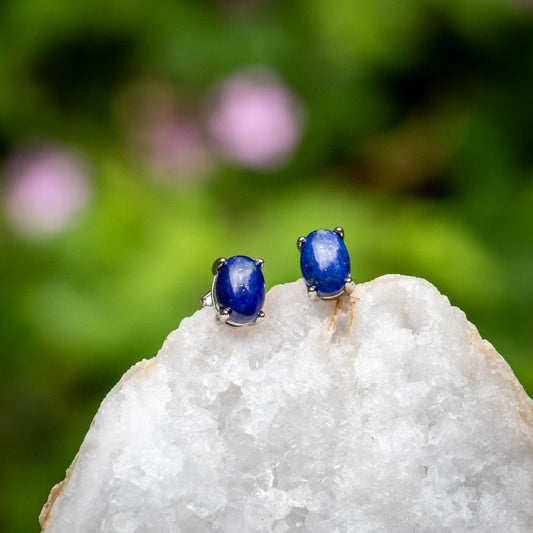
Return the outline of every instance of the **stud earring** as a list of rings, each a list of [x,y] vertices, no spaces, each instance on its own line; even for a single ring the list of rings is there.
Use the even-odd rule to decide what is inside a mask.
[[[344,231],[340,226],[331,231],[324,229],[315,230],[305,237],[298,237],[297,246],[300,253],[300,261],[301,271],[308,290],[308,294],[311,299],[334,299],[345,293],[350,293],[354,290],[355,286],[350,273],[350,258],[344,242]]]
[[[245,256],[233,256],[228,259],[220,258],[213,263],[212,270],[214,277],[211,290],[201,299],[202,306],[215,306],[217,313],[217,320],[228,325],[235,326],[251,325],[265,316],[262,310],[265,298],[265,283],[262,268],[265,262],[261,259],[254,260]]]

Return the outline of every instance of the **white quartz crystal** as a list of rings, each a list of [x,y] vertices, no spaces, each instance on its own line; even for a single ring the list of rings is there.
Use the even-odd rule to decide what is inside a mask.
[[[142,361],[129,370],[104,400],[64,481],[53,489],[40,517],[45,532],[287,532],[533,532],[533,404],[504,360],[457,308],[425,280],[390,274],[358,286],[353,294],[336,301],[309,302],[303,280],[274,287],[267,295],[264,321],[252,327],[233,328],[216,323],[214,308],[200,309],[170,334],[156,358]]]

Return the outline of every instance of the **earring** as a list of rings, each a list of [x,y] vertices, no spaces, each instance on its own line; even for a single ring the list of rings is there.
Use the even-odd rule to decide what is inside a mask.
[[[202,306],[215,306],[217,313],[217,320],[228,325],[235,326],[251,325],[265,316],[262,310],[265,298],[265,283],[262,271],[264,263],[262,259],[253,260],[245,256],[233,256],[228,259],[220,258],[213,263],[212,270],[214,277],[211,290],[201,300]]]
[[[297,246],[300,253],[300,261],[301,271],[308,289],[308,294],[311,299],[334,299],[345,293],[350,293],[354,290],[355,286],[350,273],[350,258],[344,242],[344,232],[341,226],[332,231],[324,229],[315,230],[306,237],[298,237]]]

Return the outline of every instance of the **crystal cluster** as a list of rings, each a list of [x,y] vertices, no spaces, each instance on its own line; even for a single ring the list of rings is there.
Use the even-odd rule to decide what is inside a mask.
[[[158,355],[131,368],[103,401],[65,481],[54,488],[40,518],[45,532],[232,532],[397,532],[432,531],[475,532],[532,532],[533,528],[533,405],[507,364],[460,311],[426,281],[392,274],[357,286],[354,292],[336,301],[309,301],[303,280],[272,288],[265,301],[266,320],[251,328],[231,328],[215,323],[213,307],[199,310],[168,337]]]

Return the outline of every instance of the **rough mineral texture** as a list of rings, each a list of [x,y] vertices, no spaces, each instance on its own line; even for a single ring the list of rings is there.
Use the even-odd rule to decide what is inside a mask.
[[[249,328],[232,328],[215,323],[213,307],[198,311],[170,334],[156,358],[142,361],[128,371],[103,402],[64,482],[54,487],[40,517],[45,532],[286,532],[529,532],[533,531],[533,405],[507,364],[460,311],[426,281],[392,274],[357,286],[355,293],[335,301],[309,302],[303,280],[273,288],[267,295],[264,322]]]

